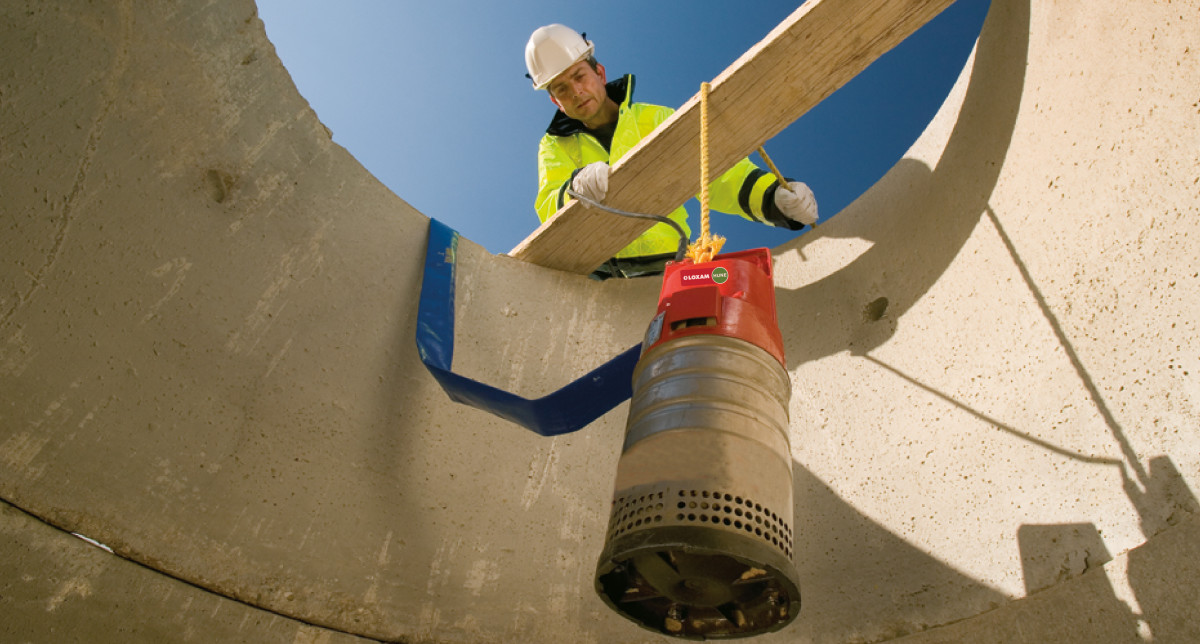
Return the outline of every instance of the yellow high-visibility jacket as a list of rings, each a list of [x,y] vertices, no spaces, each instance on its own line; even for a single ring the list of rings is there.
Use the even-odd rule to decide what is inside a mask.
[[[556,213],[570,198],[566,191],[575,174],[586,165],[600,161],[613,164],[672,114],[674,109],[655,105],[633,102],[634,79],[631,74],[607,84],[606,92],[619,106],[619,116],[610,142],[605,145],[579,121],[557,111],[539,145],[538,160],[539,188],[534,207],[542,223]],[[784,218],[774,205],[774,193],[778,185],[773,175],[757,167],[745,158],[710,184],[710,209],[797,231],[803,225]],[[672,253],[678,248],[679,236],[669,225],[658,223],[616,255],[619,259]],[[686,209],[681,206],[668,215],[690,235]]]

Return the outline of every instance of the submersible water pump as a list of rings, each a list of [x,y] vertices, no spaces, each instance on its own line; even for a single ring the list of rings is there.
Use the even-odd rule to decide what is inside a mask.
[[[791,391],[776,314],[770,252],[763,248],[721,255],[699,265],[686,259],[666,266],[656,315],[650,324],[633,377],[633,392],[605,546],[598,562],[595,583],[598,594],[614,610],[649,630],[690,639],[744,637],[781,629],[797,616],[801,603],[793,557],[793,482],[788,430],[788,405]]]

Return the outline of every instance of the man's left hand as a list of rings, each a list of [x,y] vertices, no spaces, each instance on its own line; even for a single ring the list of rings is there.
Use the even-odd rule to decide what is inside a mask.
[[[571,185],[572,189],[586,198],[596,202],[603,202],[608,188],[608,180],[610,169],[608,164],[603,162],[594,162],[585,166],[575,175]]]
[[[812,191],[804,182],[792,181],[786,185],[779,185],[775,192],[774,199],[777,208],[784,216],[793,221],[806,225],[814,225],[818,218],[817,202]]]

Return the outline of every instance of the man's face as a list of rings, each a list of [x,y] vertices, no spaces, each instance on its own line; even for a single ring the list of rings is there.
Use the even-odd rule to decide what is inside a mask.
[[[598,64],[594,71],[587,61],[583,60],[576,63],[553,79],[547,88],[554,103],[568,116],[586,123],[598,113],[607,98],[605,89],[606,79],[604,67]]]

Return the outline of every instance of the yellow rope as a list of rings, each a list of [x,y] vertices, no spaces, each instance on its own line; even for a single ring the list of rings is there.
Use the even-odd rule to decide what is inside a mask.
[[[709,223],[709,169],[708,146],[708,96],[710,88],[710,84],[706,82],[701,84],[701,130],[700,134],[701,188],[700,196],[701,208],[701,234],[695,243],[689,245],[687,255],[695,263],[702,263],[711,261],[714,256],[718,254],[725,241],[724,237],[710,235]]]
[[[708,97],[711,86],[707,81],[701,84],[700,96],[701,112],[700,142],[701,184],[700,198],[701,210],[701,233],[697,240],[688,246],[687,255],[694,263],[708,262],[719,253],[726,240],[720,236],[714,236],[710,234],[708,130]],[[788,181],[767,154],[764,147],[760,146],[757,151],[774,175],[780,187],[787,189]]]
[[[788,185],[788,182],[771,159],[767,154],[764,148],[760,146],[757,151],[765,162],[774,175],[780,187],[787,189]]]

